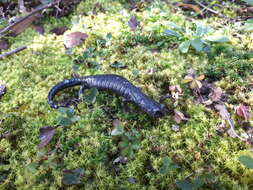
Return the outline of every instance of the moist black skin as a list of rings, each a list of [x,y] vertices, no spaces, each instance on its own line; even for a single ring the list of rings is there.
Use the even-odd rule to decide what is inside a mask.
[[[125,101],[133,103],[140,107],[143,111],[150,115],[150,116],[158,118],[159,117],[163,117],[167,111],[166,107],[164,105],[157,102],[146,95],[141,91],[141,89],[135,86],[126,79],[120,76],[111,74],[106,74],[102,75],[95,75],[76,78],[67,79],[57,84],[49,91],[48,98],[48,104],[53,108],[57,109],[64,106],[58,105],[53,100],[55,95],[60,91],[64,89],[78,85],[81,85],[80,93],[82,93],[84,89],[96,88],[99,90],[104,90],[112,92],[118,95],[124,97]]]

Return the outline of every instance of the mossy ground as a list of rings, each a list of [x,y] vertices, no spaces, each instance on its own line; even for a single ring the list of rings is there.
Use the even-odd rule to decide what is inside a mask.
[[[204,74],[211,79],[229,95],[227,106],[234,118],[234,106],[243,102],[249,106],[253,106],[252,92],[248,86],[252,81],[252,75],[253,62],[252,57],[242,56],[242,51],[247,52],[253,51],[253,36],[249,33],[241,32],[240,40],[232,35],[239,29],[234,25],[222,25],[214,16],[201,21],[216,28],[231,39],[230,44],[214,45],[210,54],[191,51],[186,54],[180,53],[178,49],[173,47],[173,40],[163,36],[160,30],[166,25],[166,21],[172,21],[181,25],[191,25],[195,21],[180,11],[175,12],[173,7],[163,2],[153,2],[139,12],[130,12],[125,3],[100,0],[101,6],[105,9],[105,13],[99,12],[95,15],[90,15],[94,1],[86,1],[81,3],[73,14],[67,18],[45,18],[43,22],[47,32],[57,26],[67,26],[71,28],[65,34],[75,31],[86,32],[89,36],[82,46],[74,48],[71,55],[67,54],[63,44],[63,36],[57,36],[48,32],[44,35],[40,35],[30,28],[18,36],[12,39],[12,49],[24,44],[30,46],[27,50],[0,61],[0,82],[7,85],[7,92],[0,100],[1,113],[0,134],[8,131],[15,137],[0,140],[0,189],[59,189],[64,188],[62,181],[62,169],[69,169],[84,168],[82,183],[69,189],[176,189],[175,182],[191,175],[190,180],[208,173],[216,177],[215,183],[218,189],[253,189],[253,171],[242,166],[238,161],[238,156],[242,154],[249,154],[249,147],[244,143],[225,135],[219,136],[215,130],[215,126],[221,122],[218,114],[196,103],[187,86],[181,83],[187,69],[193,68],[200,74]],[[169,85],[179,84],[184,89],[184,95],[180,102],[178,109],[184,112],[190,118],[187,122],[180,124],[180,132],[174,132],[170,127],[175,123],[171,114],[157,121],[140,111],[127,113],[123,111],[120,99],[113,95],[101,92],[93,106],[89,107],[84,103],[78,105],[81,120],[67,128],[59,128],[49,145],[42,150],[38,149],[39,139],[39,129],[44,126],[51,126],[56,124],[58,114],[56,110],[51,109],[47,103],[47,95],[50,88],[58,82],[66,78],[70,78],[72,73],[73,60],[82,54],[85,49],[91,47],[95,48],[98,55],[90,59],[97,62],[101,65],[100,69],[82,64],[77,73],[84,76],[93,74],[112,73],[121,75],[127,78],[156,100],[168,90]],[[112,127],[112,116],[119,118],[124,128],[129,131],[136,129],[141,135],[141,147],[127,164],[115,166],[112,162],[119,154],[119,149],[110,134]],[[170,157],[180,168],[165,175],[159,173],[164,156]],[[143,29],[132,32],[126,24],[133,14],[141,23]],[[112,34],[111,44],[105,47],[100,45],[100,40],[105,38],[108,33]],[[128,67],[123,69],[116,69],[109,66],[115,61],[123,63]],[[127,182],[130,177],[136,178],[136,183]],[[207,184],[201,189],[212,189],[211,184]],[[159,48],[159,53],[152,52],[152,48]],[[157,70],[152,74],[146,74],[151,69]],[[232,57],[241,57],[233,63]],[[168,99],[165,104],[172,106]],[[88,15],[82,16],[85,11]]]

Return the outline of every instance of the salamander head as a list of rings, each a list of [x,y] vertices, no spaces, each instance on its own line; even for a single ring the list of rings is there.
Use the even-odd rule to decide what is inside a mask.
[[[156,104],[158,105],[154,105],[153,104],[152,109],[148,110],[148,113],[152,116],[158,118],[165,116],[165,115],[168,111],[168,110],[164,104]]]

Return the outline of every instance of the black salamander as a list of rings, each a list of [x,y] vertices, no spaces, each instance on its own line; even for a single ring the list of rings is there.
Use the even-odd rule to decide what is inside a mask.
[[[48,95],[48,102],[51,107],[57,109],[62,106],[56,104],[53,99],[56,94],[60,91],[64,89],[78,85],[81,85],[80,92],[82,94],[84,89],[96,88],[99,90],[105,90],[113,92],[122,97],[128,102],[134,103],[142,109],[146,113],[153,117],[160,117],[164,116],[167,111],[166,107],[162,104],[155,101],[143,93],[139,88],[135,86],[126,79],[120,76],[111,74],[103,74],[105,75],[100,75],[86,76],[84,77],[67,79],[55,85],[50,91]]]

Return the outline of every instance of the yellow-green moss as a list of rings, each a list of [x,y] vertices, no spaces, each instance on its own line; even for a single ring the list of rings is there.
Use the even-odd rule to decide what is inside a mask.
[[[190,92],[181,82],[186,70],[191,67],[202,73],[211,62],[206,54],[191,52],[185,55],[165,45],[161,48],[159,53],[155,54],[150,50],[154,44],[143,44],[135,41],[136,45],[128,47],[126,40],[132,40],[126,35],[145,35],[159,41],[161,36],[157,35],[160,26],[165,26],[168,19],[181,25],[191,25],[181,11],[174,13],[171,6],[158,1],[150,4],[142,12],[129,12],[123,1],[109,1],[99,0],[101,6],[105,9],[104,13],[99,12],[95,15],[90,14],[95,1],[83,1],[71,17],[58,19],[52,18],[45,18],[43,22],[46,30],[45,35],[40,35],[31,29],[28,29],[17,37],[11,39],[11,49],[25,44],[30,47],[26,50],[0,61],[0,82],[7,85],[7,91],[0,101],[1,112],[0,119],[0,134],[8,131],[13,134],[14,138],[0,140],[0,174],[6,175],[5,181],[0,181],[0,189],[58,189],[62,187],[62,169],[69,169],[84,168],[84,174],[81,185],[69,187],[73,189],[176,189],[175,182],[191,175],[191,179],[209,173],[216,177],[216,183],[226,189],[252,189],[253,179],[253,172],[240,164],[237,159],[240,154],[245,153],[240,151],[248,148],[245,144],[226,135],[219,137],[214,128],[220,121],[219,116],[202,105],[196,105]],[[39,129],[44,126],[56,125],[58,113],[47,105],[47,93],[53,85],[65,78],[70,78],[72,71],[72,61],[88,47],[96,47],[102,54],[93,59],[101,64],[101,69],[97,70],[86,65],[81,66],[77,74],[84,75],[107,73],[113,73],[121,75],[127,78],[156,100],[168,89],[169,84],[180,84],[184,91],[184,95],[177,109],[184,111],[190,117],[187,122],[180,124],[180,132],[176,133],[170,127],[175,123],[171,115],[156,121],[141,112],[133,113],[124,113],[120,99],[113,95],[101,92],[92,108],[84,104],[78,105],[81,119],[71,127],[65,128],[58,128],[55,135],[49,145],[43,150],[38,150],[39,138]],[[119,154],[116,141],[111,138],[110,133],[112,129],[112,118],[104,111],[105,105],[112,115],[120,119],[124,128],[130,130],[137,129],[142,136],[140,149],[135,153],[134,158],[124,165],[113,165],[113,161]],[[68,26],[69,30],[64,35],[76,31],[81,31],[87,33],[88,37],[85,43],[78,47],[74,48],[71,55],[67,55],[63,43],[64,36],[56,36],[48,31],[57,26]],[[232,36],[232,26],[224,26],[223,31],[231,38],[233,49],[243,45],[244,50],[252,50],[252,34],[244,33],[242,43]],[[169,156],[180,168],[165,175],[159,173],[163,156]],[[233,81],[229,77],[220,79],[216,84],[226,90],[236,88],[240,79]],[[238,97],[241,91],[239,88],[234,95],[234,99],[239,102],[243,101],[253,107],[252,94],[251,90]],[[134,14],[141,22],[143,30],[132,32],[127,25],[128,20]],[[108,33],[112,33],[112,44],[105,48],[97,46],[97,40],[105,37]],[[126,64],[127,69],[116,69],[109,67],[115,60]],[[217,19],[207,18],[202,22],[220,26]],[[136,183],[132,184],[127,181],[131,177],[136,178]],[[225,62],[229,59],[221,55],[216,56]],[[151,75],[146,74],[151,69],[156,69],[155,73]],[[133,74],[134,69],[140,72],[137,76]],[[167,44],[173,43],[167,40]]]

